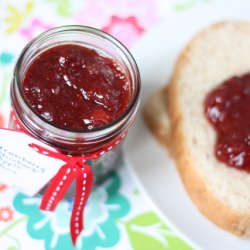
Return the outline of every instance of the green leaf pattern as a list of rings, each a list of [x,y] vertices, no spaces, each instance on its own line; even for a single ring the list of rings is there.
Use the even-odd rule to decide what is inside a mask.
[[[184,11],[193,7],[197,4],[202,3],[210,2],[212,0],[185,0],[187,1],[182,1],[179,3],[178,3],[174,6],[176,11]]]
[[[191,249],[186,243],[181,240],[177,234],[170,230],[154,212],[147,212],[140,215],[124,223],[131,242],[131,244],[134,250],[168,250],[166,249],[173,250],[187,250]]]

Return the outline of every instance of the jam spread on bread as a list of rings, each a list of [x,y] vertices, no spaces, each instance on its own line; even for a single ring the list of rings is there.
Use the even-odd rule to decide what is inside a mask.
[[[250,74],[246,74],[240,77],[235,76],[227,80],[207,95],[205,102],[205,115],[217,132],[217,139],[215,147],[215,153],[218,160],[232,167],[250,172]]]
[[[28,68],[23,81],[23,90],[27,101],[38,115],[53,125],[69,129],[84,130],[92,130],[108,124],[119,118],[123,114],[127,108],[129,103],[131,88],[129,78],[118,63],[112,59],[104,56],[92,49],[75,44],[66,44],[53,47],[41,53],[31,64]]]

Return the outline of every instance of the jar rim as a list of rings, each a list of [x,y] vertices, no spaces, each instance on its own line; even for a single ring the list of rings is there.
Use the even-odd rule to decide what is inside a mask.
[[[27,107],[41,122],[45,122],[46,126],[58,130],[62,132],[74,133],[75,135],[80,134],[87,134],[90,136],[95,133],[102,132],[111,130],[116,125],[122,122],[130,113],[134,113],[133,111],[138,108],[139,102],[140,93],[141,85],[141,81],[138,67],[134,58],[128,49],[117,39],[104,31],[97,29],[93,27],[80,25],[64,25],[66,26],[61,26],[50,29],[42,33],[29,42],[24,48],[21,53],[17,61],[16,66],[14,70],[14,79],[17,84],[18,90]],[[44,118],[38,115],[30,105],[24,95],[21,83],[19,72],[25,55],[33,45],[35,43],[42,42],[43,39],[48,38],[53,35],[59,34],[66,31],[73,32],[82,32],[96,36],[103,37],[106,41],[110,42],[123,53],[128,60],[130,64],[133,71],[135,85],[135,90],[129,102],[128,106],[124,112],[115,120],[104,125],[90,130],[84,129],[74,129],[52,124]],[[66,42],[61,44],[69,44],[70,40]]]

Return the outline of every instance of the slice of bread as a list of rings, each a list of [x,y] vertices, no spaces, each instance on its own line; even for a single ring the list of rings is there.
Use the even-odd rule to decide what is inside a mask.
[[[144,111],[145,120],[162,145],[170,147],[182,180],[188,193],[200,211],[217,225],[237,235],[250,237],[250,174],[227,166],[216,159],[214,153],[214,146],[216,138],[216,133],[204,115],[204,99],[211,90],[232,76],[243,74],[250,71],[250,24],[238,21],[227,21],[212,25],[197,34],[183,51],[179,58],[169,86],[158,92],[146,105]]]
[[[167,99],[167,93],[166,93],[168,88],[165,85],[164,88],[163,88],[158,91],[153,95],[151,97],[147,102],[144,109],[143,110],[143,114],[148,125],[160,144],[168,149],[170,149],[171,145],[171,138],[170,119],[169,121],[167,106],[168,108]]]

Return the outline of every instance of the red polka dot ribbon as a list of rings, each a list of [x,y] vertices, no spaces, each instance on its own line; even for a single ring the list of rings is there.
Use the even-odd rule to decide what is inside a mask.
[[[112,142],[107,146],[105,148],[90,155],[74,156],[63,154],[58,151],[53,151],[39,145],[33,144],[28,145],[33,148],[36,152],[44,155],[64,161],[65,163],[59,170],[55,176],[54,176],[44,194],[40,205],[40,209],[48,211],[54,211],[56,207],[67,191],[74,179],[76,183],[74,203],[70,221],[70,229],[72,241],[75,246],[78,237],[81,233],[84,227],[83,224],[83,220],[84,209],[93,187],[93,172],[91,167],[86,162],[89,160],[93,160],[98,158],[115,147],[125,136],[126,134],[125,132],[124,134]],[[16,118],[13,112],[11,112],[12,117],[18,129],[25,133],[29,135],[25,129]]]

